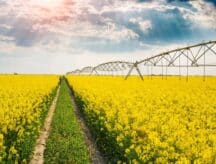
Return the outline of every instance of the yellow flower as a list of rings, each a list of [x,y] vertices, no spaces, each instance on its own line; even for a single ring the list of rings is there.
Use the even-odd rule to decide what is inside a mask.
[[[14,146],[12,146],[9,151],[11,154],[16,154],[17,152],[17,151]]]
[[[18,76],[10,75],[0,75],[0,137],[0,161],[5,159],[8,155],[8,159],[14,159],[14,162],[18,161],[19,155],[19,147],[22,143],[27,135],[28,134],[35,134],[40,127],[40,117],[43,112],[44,108],[41,108],[41,106],[46,105],[48,99],[50,99],[50,95],[57,86],[58,85],[59,77],[54,75],[55,76],[31,75],[16,75]],[[7,138],[3,136],[8,136],[8,133],[14,133],[17,135],[13,135],[12,138]],[[9,154],[5,151],[9,149]],[[12,140],[8,143],[7,140]],[[7,143],[9,145],[3,145]]]
[[[75,95],[85,102],[84,113],[88,116],[95,116],[94,119],[90,118],[88,121],[99,129],[106,129],[110,136],[114,136],[115,140],[120,148],[124,150],[122,155],[126,157],[129,161],[143,161],[143,163],[148,163],[152,160],[156,163],[168,163],[175,160],[175,163],[189,163],[194,160],[200,163],[213,163],[216,155],[216,133],[214,132],[216,127],[215,121],[216,109],[216,77],[208,77],[204,84],[201,77],[191,77],[187,83],[184,78],[180,81],[178,77],[168,77],[167,81],[155,76],[152,80],[147,78],[143,81],[136,77],[132,77],[126,81],[122,77],[96,76],[66,76],[75,93]],[[98,119],[100,123],[95,124]],[[109,147],[111,150],[113,147]]]

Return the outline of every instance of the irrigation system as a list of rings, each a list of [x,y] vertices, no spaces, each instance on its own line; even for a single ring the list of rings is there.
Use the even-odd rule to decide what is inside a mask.
[[[216,41],[208,41],[210,42],[205,42],[193,45],[175,49],[170,51],[160,53],[160,54],[138,61],[134,62],[120,61],[112,61],[103,63],[96,66],[91,66],[85,67],[81,69],[77,69],[71,72],[66,73],[68,74],[79,75],[119,75],[119,72],[122,76],[125,73],[120,72],[127,71],[125,75],[125,79],[128,79],[129,76],[133,75],[134,69],[136,73],[143,81],[143,76],[141,67],[147,68],[148,72],[147,74],[153,76],[153,67],[159,67],[161,71],[160,75],[167,76],[167,72],[168,68],[178,68],[178,75],[181,76],[182,74],[182,69],[185,69],[186,73],[187,81],[189,74],[189,68],[195,68],[202,67],[202,74],[205,81],[206,74],[206,67],[216,67],[216,63],[214,63],[216,56]]]

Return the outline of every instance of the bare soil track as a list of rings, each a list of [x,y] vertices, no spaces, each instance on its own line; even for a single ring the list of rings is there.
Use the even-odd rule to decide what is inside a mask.
[[[52,119],[56,105],[57,100],[59,95],[60,87],[60,85],[57,90],[56,95],[51,105],[45,121],[43,129],[42,129],[38,138],[36,142],[36,145],[34,151],[33,156],[30,162],[30,164],[43,164],[44,160],[44,152],[46,144],[46,141],[49,135],[50,128],[52,120]]]
[[[78,121],[83,132],[84,132],[85,142],[87,144],[90,155],[91,161],[91,163],[96,164],[104,164],[106,163],[104,158],[100,151],[98,150],[95,142],[89,129],[86,125],[85,121],[80,111],[80,110],[76,104],[74,95],[72,93],[70,89],[70,91],[71,99],[73,107],[74,107],[75,113],[77,117]]]
[[[50,129],[54,112],[56,107],[57,100],[59,96],[60,86],[59,86],[57,90],[56,95],[53,101],[46,118],[43,129],[42,129],[38,138],[36,142],[36,145],[34,151],[33,156],[31,159],[30,164],[43,164],[44,162],[44,153],[46,146],[46,141],[49,136]],[[101,153],[97,148],[96,144],[89,129],[86,125],[85,121],[82,114],[81,113],[76,104],[74,95],[73,95],[71,90],[69,90],[71,98],[71,102],[73,106],[73,108],[79,124],[84,134],[84,138],[90,154],[90,162],[94,164],[104,164],[106,163],[104,158]]]

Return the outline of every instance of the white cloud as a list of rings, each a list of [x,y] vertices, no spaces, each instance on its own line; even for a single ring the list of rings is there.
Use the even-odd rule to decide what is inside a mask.
[[[98,30],[93,30],[89,33],[91,37],[97,37],[103,39],[107,39],[112,41],[119,42],[123,40],[129,40],[136,39],[140,36],[133,31],[124,27],[118,27],[115,23],[109,22],[102,28],[93,28]],[[86,28],[85,32],[87,30]],[[88,27],[89,29],[89,26]]]
[[[3,42],[10,42],[14,41],[14,38],[9,36],[1,35],[0,33],[0,43]]]
[[[188,19],[189,19],[194,22],[199,26],[202,26],[206,28],[211,28],[216,29],[216,9],[212,4],[202,0],[195,0],[197,1],[192,1],[188,2],[198,11],[187,10],[187,12],[183,12],[185,18]]]
[[[138,3],[138,1],[136,0],[117,0],[115,1],[111,1],[113,2],[106,5],[104,5],[100,11],[100,13],[111,12],[135,12],[133,11],[138,12],[149,9],[162,12],[167,10],[170,9],[175,9],[173,8],[177,7],[170,4],[166,3],[165,4],[166,0],[154,0],[149,3],[150,2],[142,3]]]
[[[152,29],[152,24],[150,20],[143,20],[143,18],[141,17],[137,17],[139,18],[131,18],[129,21],[129,22],[139,25],[140,29],[144,32],[146,32],[144,33],[148,32],[148,30]]]
[[[13,28],[9,25],[5,24],[0,24],[0,29],[3,28],[9,30]]]
[[[27,71],[31,72],[31,63],[35,72],[65,72],[83,66],[98,64],[105,61],[114,60],[122,60],[135,61],[144,58],[149,55],[154,55],[163,51],[174,48],[177,44],[168,43],[159,46],[160,39],[156,39],[153,44],[143,41],[147,38],[140,38],[137,31],[127,24],[134,23],[146,34],[151,30],[155,28],[154,23],[155,15],[161,16],[157,13],[166,13],[169,9],[168,16],[170,12],[175,20],[175,13],[171,11],[176,11],[179,17],[183,15],[186,21],[193,22],[195,26],[208,29],[216,26],[215,19],[216,21],[215,8],[209,3],[204,2],[203,0],[192,1],[188,2],[193,6],[193,10],[188,7],[172,5],[174,3],[166,3],[166,0],[153,0],[152,2],[140,3],[136,0],[104,0],[100,1],[96,0],[57,0],[62,5],[53,5],[49,6],[42,4],[42,0],[38,4],[38,0],[7,0],[7,5],[0,5],[0,32],[3,31],[0,35],[0,61],[2,58],[3,54],[17,54],[12,58],[3,60],[10,63],[4,67],[9,70],[18,59],[17,66],[20,72]],[[118,49],[117,46],[121,46],[125,49],[130,46],[136,47],[130,52],[115,52],[115,56],[111,51],[96,54],[94,49],[104,49],[110,46],[110,48]],[[22,41],[32,42],[29,47],[17,44],[17,40]],[[164,31],[166,31],[166,19],[164,19]],[[39,69],[37,63],[42,63]],[[0,65],[1,71],[4,66]],[[106,17],[105,14],[111,14]],[[126,45],[124,40],[128,41]],[[177,23],[173,20],[173,24]],[[94,50],[89,46],[93,46]]]

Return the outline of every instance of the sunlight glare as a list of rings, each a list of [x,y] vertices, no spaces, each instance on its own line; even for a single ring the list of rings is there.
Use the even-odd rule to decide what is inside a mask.
[[[32,0],[30,1],[33,5],[37,5],[43,7],[50,8],[57,7],[62,4],[63,0]]]

